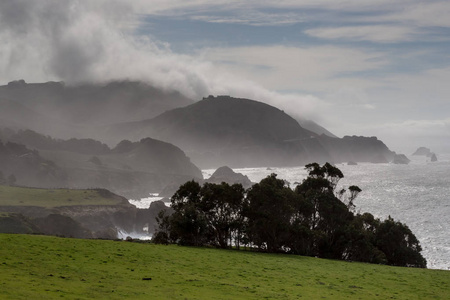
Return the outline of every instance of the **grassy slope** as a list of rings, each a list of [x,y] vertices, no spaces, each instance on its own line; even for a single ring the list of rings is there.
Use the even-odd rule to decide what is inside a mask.
[[[447,299],[450,294],[450,272],[446,271],[392,267],[357,263],[351,263],[296,256],[253,253],[249,252],[134,243],[111,241],[67,239],[39,236],[0,234],[0,298],[11,299],[44,299],[64,297],[74,299],[262,299],[321,299]],[[152,277],[150,281],[141,279],[145,277]]]
[[[49,208],[63,206],[88,205],[116,205],[121,203],[121,199],[118,196],[110,197],[103,195],[97,190],[86,190],[64,189],[49,189],[29,188],[5,186],[0,185],[0,206],[36,206]]]

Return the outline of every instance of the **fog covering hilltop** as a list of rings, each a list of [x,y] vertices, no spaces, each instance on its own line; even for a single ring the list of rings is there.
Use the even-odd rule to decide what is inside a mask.
[[[17,80],[0,87],[0,126],[18,129],[29,129],[58,138],[68,139],[73,137],[82,138],[94,138],[113,146],[126,137],[112,138],[106,134],[104,126],[116,123],[138,121],[152,118],[168,110],[192,104],[194,100],[190,99],[175,91],[167,91],[139,81],[113,81],[106,83],[67,85],[62,82],[27,83],[23,80]],[[319,134],[325,134],[335,137],[331,132],[311,120],[301,119],[300,123],[304,128]]]
[[[202,168],[215,168],[225,165],[232,167],[273,166],[297,166],[312,162],[345,162],[349,161],[362,162],[390,162],[393,158],[393,153],[380,141],[373,137],[352,137],[336,138],[330,132],[311,121],[300,121],[310,128],[315,128],[316,133],[306,129],[296,120],[281,110],[267,104],[252,100],[235,98],[227,96],[207,97],[195,103],[177,92],[162,90],[141,82],[125,81],[118,81],[102,84],[85,84],[74,86],[68,86],[60,82],[52,82],[28,84],[22,79],[0,87],[0,127],[8,127],[14,129],[29,129],[57,138],[68,140],[72,138],[92,138],[113,147],[123,140],[136,142],[149,137],[167,142],[177,146],[191,158],[193,163]],[[70,151],[70,143],[66,143]]]
[[[66,85],[62,82],[27,83],[23,80],[17,80],[0,87],[0,126],[4,126],[19,129],[30,129],[59,138],[86,137],[99,138],[103,136],[101,126],[119,122],[125,122],[142,120],[154,117],[167,110],[193,103],[193,101],[175,91],[165,91],[142,82],[128,81],[114,81],[102,84],[82,84],[71,86]],[[108,141],[106,136],[104,142]]]
[[[297,118],[297,120],[302,127],[308,130],[320,135],[324,134],[330,137],[336,138],[338,137],[322,126],[318,124],[314,121],[306,119],[301,118]]]
[[[143,121],[118,124],[111,127],[110,134],[116,134],[120,136],[132,136],[135,140],[144,136],[149,136],[178,145],[190,156],[194,163],[202,168],[215,168],[225,164],[231,167],[298,166],[312,161],[321,162],[331,161],[336,162],[351,161],[366,162],[389,162],[394,155],[385,145],[374,137],[368,138],[347,136],[342,139],[317,134],[301,127],[297,121],[284,112],[270,105],[252,100],[235,98],[227,96],[209,97],[185,107],[168,111],[152,119]]]

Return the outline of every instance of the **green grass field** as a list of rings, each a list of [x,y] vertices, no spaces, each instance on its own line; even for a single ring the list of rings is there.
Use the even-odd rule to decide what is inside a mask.
[[[36,206],[48,208],[63,206],[88,205],[116,205],[121,203],[121,198],[117,197],[112,197],[104,194],[99,190],[54,189],[46,189],[6,186],[0,185],[0,206]]]
[[[115,241],[68,239],[44,236],[0,234],[0,299],[47,299],[58,298],[81,299],[282,299],[450,299],[450,271],[405,268],[327,260],[289,255],[264,254],[251,252],[135,243]]]

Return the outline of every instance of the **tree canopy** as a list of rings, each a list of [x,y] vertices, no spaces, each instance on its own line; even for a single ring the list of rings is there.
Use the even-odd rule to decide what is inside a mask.
[[[245,191],[241,184],[230,185],[224,182],[220,184],[206,183],[202,186],[194,181],[185,182],[171,198],[173,212],[170,216],[161,214],[158,217],[159,228],[155,234],[155,242],[199,246],[213,246],[223,248],[238,248],[245,246],[251,249],[268,252],[278,252],[337,259],[386,264],[400,266],[426,267],[426,261],[421,254],[420,243],[408,227],[390,217],[383,222],[369,213],[355,214],[354,201],[361,191],[359,187],[352,185],[347,188],[336,191],[339,182],[344,176],[338,168],[328,163],[321,166],[316,163],[305,165],[308,175],[293,191],[285,181],[278,178],[276,174],[271,174]]]

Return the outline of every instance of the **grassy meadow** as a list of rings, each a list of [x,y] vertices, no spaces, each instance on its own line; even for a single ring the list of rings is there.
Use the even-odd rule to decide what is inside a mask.
[[[237,251],[135,243],[117,241],[69,239],[45,236],[0,234],[0,299],[49,299],[58,298],[81,299],[282,299],[450,299],[450,271],[405,268],[337,261],[289,255],[265,254],[246,251]]]
[[[115,205],[120,204],[122,200],[118,197],[111,197],[108,193],[101,190],[91,189],[93,190],[61,189],[46,189],[22,187],[0,185],[0,206],[35,206],[49,208],[64,206],[89,205]]]

